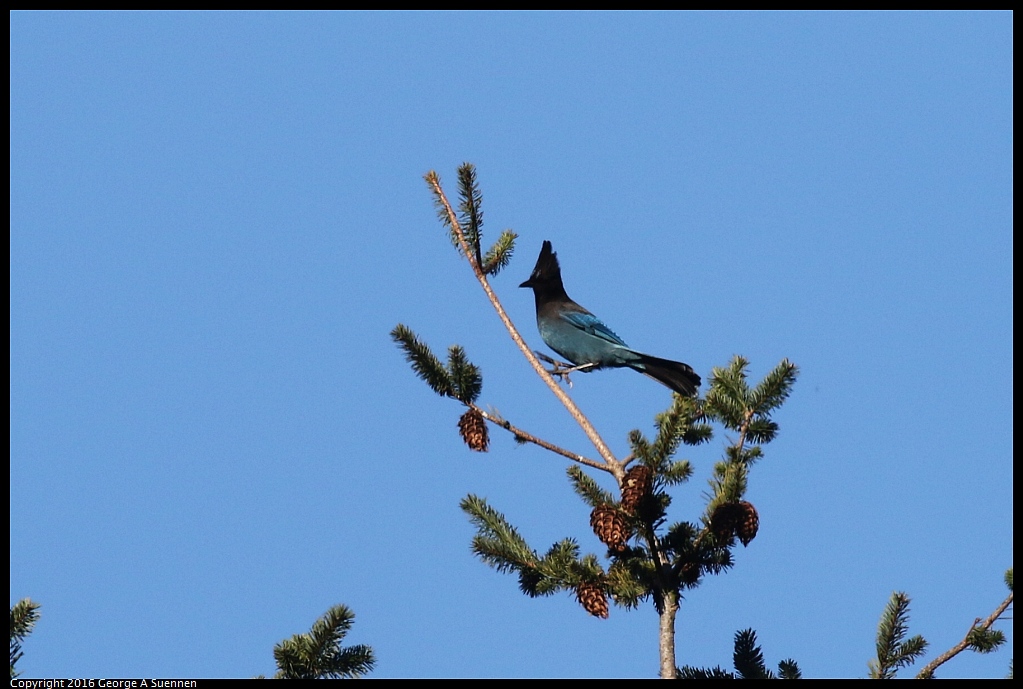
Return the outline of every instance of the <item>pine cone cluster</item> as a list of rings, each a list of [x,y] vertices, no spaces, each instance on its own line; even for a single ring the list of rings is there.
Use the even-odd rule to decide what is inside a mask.
[[[461,416],[458,425],[460,434],[466,444],[471,450],[479,452],[487,452],[489,445],[489,436],[486,422],[481,414],[478,410],[470,408]]]
[[[602,585],[590,582],[582,582],[577,586],[576,591],[577,597],[579,602],[586,611],[591,615],[605,619],[608,618],[609,612],[607,597]]]
[[[630,514],[635,514],[638,508],[650,491],[652,486],[652,471],[647,465],[637,465],[627,472],[622,483],[622,497],[621,504],[623,509]]]
[[[746,547],[755,538],[759,527],[759,516],[754,506],[750,502],[742,501],[735,503],[724,503],[718,506],[712,514],[710,528],[717,538],[722,541],[727,541],[736,535]]]
[[[590,524],[598,538],[609,547],[611,551],[618,553],[625,550],[627,541],[630,535],[626,519],[616,508],[610,505],[602,505],[595,508],[591,513]]]

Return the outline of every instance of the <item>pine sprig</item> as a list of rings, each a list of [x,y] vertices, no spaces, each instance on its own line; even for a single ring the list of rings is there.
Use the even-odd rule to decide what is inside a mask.
[[[743,679],[773,679],[774,675],[766,666],[761,648],[756,644],[756,633],[752,628],[736,632],[734,643],[733,661],[737,674]]]
[[[458,169],[459,194],[460,198],[459,209],[460,216],[459,220],[466,240],[474,255],[470,258],[475,261],[476,265],[482,267],[481,246],[483,218],[482,203],[482,194],[478,184],[475,167],[469,163],[463,163]],[[456,246],[460,246],[455,237]]]
[[[438,218],[444,227],[448,229],[452,243],[456,248],[460,248],[460,242],[452,224],[452,218],[448,211],[448,207],[445,203],[439,175],[434,171],[431,170],[423,176],[433,197],[435,208]]]
[[[315,622],[309,633],[295,635],[274,646],[274,656],[279,669],[276,679],[330,679],[355,678],[367,673],[373,668],[375,661],[372,649],[364,644],[343,648],[339,645],[354,623],[354,613],[345,605],[337,605],[330,608],[325,615]]]
[[[910,598],[904,592],[894,592],[881,617],[878,627],[876,646],[877,657],[869,662],[870,677],[874,679],[889,679],[894,678],[898,670],[911,664],[925,652],[927,642],[920,634],[907,639]]]
[[[391,337],[404,352],[406,360],[411,364],[413,371],[441,396],[454,396],[454,385],[446,368],[425,343],[421,342],[413,331],[403,324],[398,324],[391,332]]]
[[[734,642],[733,663],[735,673],[726,671],[719,666],[712,668],[699,668],[684,666],[677,671],[679,679],[778,679],[802,679],[801,672],[796,662],[790,658],[779,663],[779,674],[776,675],[766,667],[761,648],[756,642],[756,633],[752,628],[736,632]]]
[[[40,617],[40,604],[25,597],[10,608],[10,662],[11,680],[20,674],[16,671],[16,663],[23,655],[21,648],[22,643],[33,630]]]
[[[476,402],[482,390],[482,376],[479,368],[469,361],[463,348],[457,345],[452,345],[449,349],[449,358],[448,369],[452,390],[452,396],[467,405]]]
[[[599,506],[613,504],[615,500],[612,494],[599,486],[594,479],[587,474],[579,466],[571,465],[566,470],[570,481],[575,492],[591,507],[595,508]]]
[[[487,252],[483,258],[482,270],[484,274],[491,275],[496,275],[505,267],[509,264],[514,252],[515,241],[518,235],[509,229],[504,229],[494,244]]]
[[[608,570],[605,581],[608,590],[616,604],[627,609],[633,609],[638,607],[640,603],[650,595],[650,587],[643,584],[644,578],[649,579],[650,577],[638,577],[630,567],[626,559],[617,557]]]
[[[779,679],[802,679],[802,673],[796,661],[792,659],[787,659],[779,662]]]
[[[798,367],[784,358],[761,382],[749,395],[750,405],[758,415],[765,415],[783,404],[790,394],[798,375]]]
[[[666,463],[662,469],[659,477],[665,485],[676,485],[686,482],[693,475],[694,470],[689,460],[681,460]]]
[[[705,397],[706,409],[716,417],[730,430],[740,430],[747,418],[747,411],[750,406],[750,391],[746,380],[749,363],[744,357],[735,356],[729,366],[725,368],[713,367],[710,388]]]
[[[971,629],[966,638],[967,643],[970,649],[979,653],[991,653],[1006,642],[1006,638],[1003,632],[999,630],[985,629],[976,626]]]
[[[469,515],[471,522],[477,527],[477,534],[472,541],[472,551],[483,561],[501,572],[515,571],[525,567],[535,567],[538,559],[536,552],[532,550],[514,527],[509,524],[504,515],[490,507],[484,499],[470,494],[460,502],[461,509]]]

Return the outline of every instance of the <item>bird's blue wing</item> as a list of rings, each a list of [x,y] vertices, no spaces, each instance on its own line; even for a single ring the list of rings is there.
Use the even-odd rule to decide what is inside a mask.
[[[582,311],[561,312],[561,317],[575,327],[610,343],[625,347],[629,346],[623,340],[594,315],[588,312]]]

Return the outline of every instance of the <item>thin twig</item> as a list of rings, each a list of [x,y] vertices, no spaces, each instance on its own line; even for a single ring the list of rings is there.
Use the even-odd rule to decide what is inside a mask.
[[[460,244],[463,254],[467,259],[475,275],[513,340],[536,372],[562,403],[582,429],[605,462],[606,466],[599,467],[613,474],[620,484],[625,474],[620,463],[589,421],[570,398],[540,363],[511,321],[489,283],[480,265],[475,258],[475,252],[469,244],[453,210],[440,184],[438,176],[431,172],[425,178],[448,217],[448,221]]]
[[[506,420],[488,412],[473,404],[467,405],[480,413],[486,420],[510,432],[518,439],[529,442],[574,461],[600,470],[608,471],[607,465],[557,446],[518,428]]]
[[[1013,601],[1013,593],[1009,595],[993,613],[982,622],[978,619],[973,624],[964,639],[955,646],[939,656],[929,663],[918,673],[917,678],[922,679],[931,678],[937,668],[969,647],[969,638],[974,629],[988,630]]]

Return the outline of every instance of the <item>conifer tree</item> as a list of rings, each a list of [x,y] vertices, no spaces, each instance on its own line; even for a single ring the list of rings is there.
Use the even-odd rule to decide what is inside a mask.
[[[493,290],[490,280],[511,262],[516,234],[506,229],[484,253],[482,197],[473,165],[465,164],[458,169],[459,197],[457,210],[449,203],[436,172],[425,175],[441,220],[458,252],[464,257],[509,334],[535,372],[578,423],[596,450],[598,459],[545,441],[476,404],[482,390],[482,372],[458,345],[450,347],[446,364],[408,327],[399,323],[391,333],[414,371],[440,396],[454,399],[465,407],[457,428],[470,450],[486,452],[490,445],[487,423],[509,432],[517,442],[535,444],[572,461],[567,476],[577,495],[591,508],[590,526],[608,550],[603,555],[582,553],[576,538],[568,537],[552,545],[541,555],[502,514],[480,496],[468,495],[460,505],[476,528],[471,549],[486,564],[517,577],[521,591],[532,598],[564,591],[572,593],[586,612],[600,618],[608,617],[611,604],[628,609],[650,600],[660,617],[660,676],[676,677],[675,622],[683,591],[697,588],[706,577],[731,569],[737,541],[747,547],[759,531],[759,514],[746,498],[751,467],[763,457],[763,446],[775,439],[779,427],[771,416],[789,395],[797,376],[797,367],[784,359],[757,384],[749,383],[749,361],[737,356],[726,366],[713,369],[706,397],[697,399],[674,395],[671,406],[655,418],[655,435],[650,439],[637,429],[628,435],[631,454],[619,459],[555,378],[564,376],[557,366],[549,372],[526,344]],[[714,423],[735,434],[720,461],[714,466],[705,508],[695,520],[669,522],[668,511],[672,500],[669,490],[687,482],[695,471],[688,460],[675,458],[680,446],[701,446],[712,438]],[[606,491],[583,467],[611,475],[618,491]],[[781,675],[799,674],[795,664],[788,660]],[[755,639],[751,629],[742,639]]]
[[[797,377],[798,367],[784,359],[755,385],[749,381],[749,361],[737,355],[725,366],[713,369],[706,394],[701,399],[674,395],[670,407],[656,416],[652,439],[635,429],[628,434],[629,456],[618,458],[556,379],[567,380],[566,365],[531,351],[505,311],[490,282],[512,260],[517,234],[506,229],[484,253],[482,197],[473,165],[463,164],[458,170],[459,204],[453,208],[433,171],[425,176],[441,221],[522,355],[591,441],[598,457],[564,448],[536,436],[477,404],[482,391],[482,372],[459,345],[450,346],[446,364],[409,327],[399,324],[390,332],[416,374],[440,396],[457,400],[465,409],[457,425],[464,442],[472,451],[485,452],[490,448],[488,424],[507,431],[520,443],[531,443],[571,461],[566,474],[577,495],[591,508],[589,526],[607,549],[603,555],[582,552],[576,537],[565,537],[540,554],[501,513],[481,497],[469,494],[460,505],[476,528],[471,547],[478,558],[500,572],[516,575],[521,591],[531,598],[569,591],[588,614],[607,619],[612,604],[629,610],[650,600],[659,615],[660,676],[666,678],[800,678],[802,673],[793,659],[779,662],[777,674],[767,668],[752,628],[735,633],[734,672],[675,665],[675,622],[683,593],[698,588],[707,577],[731,569],[737,542],[747,547],[757,535],[761,518],[748,497],[751,469],[764,455],[763,449],[780,431],[772,415],[789,396]],[[729,444],[711,472],[704,510],[696,519],[671,521],[668,514],[672,499],[670,491],[689,481],[695,470],[688,460],[675,458],[681,446],[695,447],[710,441],[716,426],[728,432]],[[919,636],[907,638],[909,597],[896,593],[878,624],[877,658],[868,665],[872,677],[890,677],[925,653],[926,641]],[[1012,569],[1005,576],[1011,595],[985,621],[976,620],[963,640],[923,668],[917,677],[932,677],[936,668],[964,649],[988,653],[1005,642],[1002,632],[990,628],[1012,602]],[[586,469],[611,475],[617,491],[607,491]],[[554,366],[545,370],[541,359]]]

